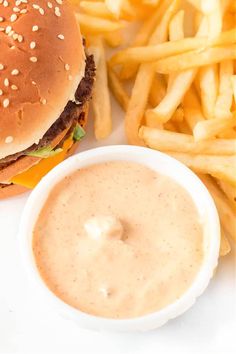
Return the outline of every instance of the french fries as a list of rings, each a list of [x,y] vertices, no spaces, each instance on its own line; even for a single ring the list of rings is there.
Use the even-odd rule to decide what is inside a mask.
[[[96,79],[93,92],[93,99],[92,103],[94,114],[94,118],[95,136],[97,140],[105,139],[106,137],[110,135],[112,129],[111,108],[110,97],[108,89],[107,76],[107,72],[105,52],[102,39],[101,40],[99,37],[90,39],[89,53],[94,55],[95,62],[97,69]]]
[[[150,90],[154,76],[154,71],[153,67],[147,64],[142,64],[139,69],[137,74],[132,93],[125,120],[125,125],[126,133],[128,140],[129,144],[136,144],[143,145],[143,144],[139,137],[138,132],[141,123],[144,115],[146,105],[147,105]],[[168,25],[171,18],[178,8],[179,4],[179,0],[174,0],[169,7],[165,13],[161,21],[156,28],[149,41],[150,45],[163,42],[167,39]],[[139,92],[142,92],[141,98],[140,96]]]
[[[221,224],[221,242],[220,255],[224,256],[230,252],[231,248],[228,237],[236,240],[236,90],[236,7],[233,0],[70,0],[79,5],[80,11],[76,16],[91,52],[94,54],[97,65],[97,78],[93,99],[95,126],[95,135],[97,139],[105,138],[110,134],[112,125],[111,116],[111,106],[108,87],[125,113],[125,130],[129,143],[145,146],[165,152],[182,162],[200,176],[214,198],[219,213]],[[106,57],[104,51],[107,47],[116,48],[110,57],[111,48]],[[127,40],[129,27],[134,35]]]

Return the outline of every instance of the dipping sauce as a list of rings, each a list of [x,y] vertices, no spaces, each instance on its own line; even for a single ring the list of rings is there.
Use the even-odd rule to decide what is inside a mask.
[[[185,189],[173,180],[140,164],[116,161],[94,165],[79,170],[65,178],[53,188],[38,218],[33,234],[33,250],[37,266],[44,281],[50,290],[66,303],[86,313],[109,318],[131,318],[144,315],[159,310],[176,301],[192,284],[203,262],[203,230],[197,210],[192,199]]]

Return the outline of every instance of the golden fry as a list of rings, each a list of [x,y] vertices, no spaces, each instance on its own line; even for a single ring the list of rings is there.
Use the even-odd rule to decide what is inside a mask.
[[[236,139],[216,139],[198,142],[195,142],[193,136],[176,132],[170,132],[163,130],[153,129],[148,127],[142,126],[139,131],[140,136],[145,142],[148,146],[157,150],[166,151],[171,151],[187,153],[193,154],[220,155],[236,155]]]
[[[112,128],[111,107],[110,96],[108,87],[107,76],[107,70],[106,63],[105,52],[102,40],[99,38],[94,38],[90,40],[91,45],[89,48],[89,53],[93,54],[97,68],[96,79],[94,86],[93,93],[93,98],[92,103],[94,114],[94,118],[95,136],[97,140],[104,139],[110,135]]]
[[[233,61],[231,60],[225,60],[227,61],[222,61],[220,64],[220,71],[219,94],[216,102],[215,111],[215,117],[218,118],[226,118],[230,117],[231,113],[231,109],[233,98],[233,90],[231,80],[231,78],[233,74]]]
[[[164,59],[158,61],[155,65],[155,70],[160,73],[165,74],[170,74],[174,72],[186,70],[190,68],[203,67],[201,66],[210,65],[221,62],[221,61],[226,60],[236,59],[236,45],[230,45],[232,46],[217,47],[196,51],[194,51],[174,56]]]

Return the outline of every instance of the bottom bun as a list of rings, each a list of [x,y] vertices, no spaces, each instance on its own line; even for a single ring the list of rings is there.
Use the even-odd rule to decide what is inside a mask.
[[[0,200],[12,197],[25,193],[29,191],[29,189],[23,186],[11,184],[9,185],[4,185],[3,188],[0,184]]]
[[[30,191],[31,190],[23,186],[13,184],[5,185],[1,185],[0,183],[0,200],[16,196]],[[84,106],[84,110],[83,111],[84,115],[83,124],[80,124],[84,127],[83,128],[86,126],[88,117],[89,105],[87,101]],[[76,150],[79,144],[79,140],[77,143],[76,141],[68,151],[66,155],[66,158],[72,155]]]

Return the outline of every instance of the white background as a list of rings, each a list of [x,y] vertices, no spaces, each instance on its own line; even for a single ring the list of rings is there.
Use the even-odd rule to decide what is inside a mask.
[[[10,199],[6,201],[0,201],[0,353],[42,353],[119,354],[148,354],[165,353],[174,354],[178,353],[199,354],[223,354],[236,353],[236,251],[221,260],[215,276],[207,290],[198,300],[192,309],[179,318],[171,321],[160,329],[147,333],[126,334],[95,332],[78,328],[74,323],[62,318],[50,308],[46,307],[41,297],[35,290],[28,280],[20,258],[17,232],[21,213],[27,199],[27,195]],[[82,144],[80,150],[86,149],[101,145],[125,143],[123,128],[123,115],[114,101],[113,103],[115,120],[114,125],[114,133],[109,139],[101,144],[96,143],[93,137],[91,123],[88,135]]]

